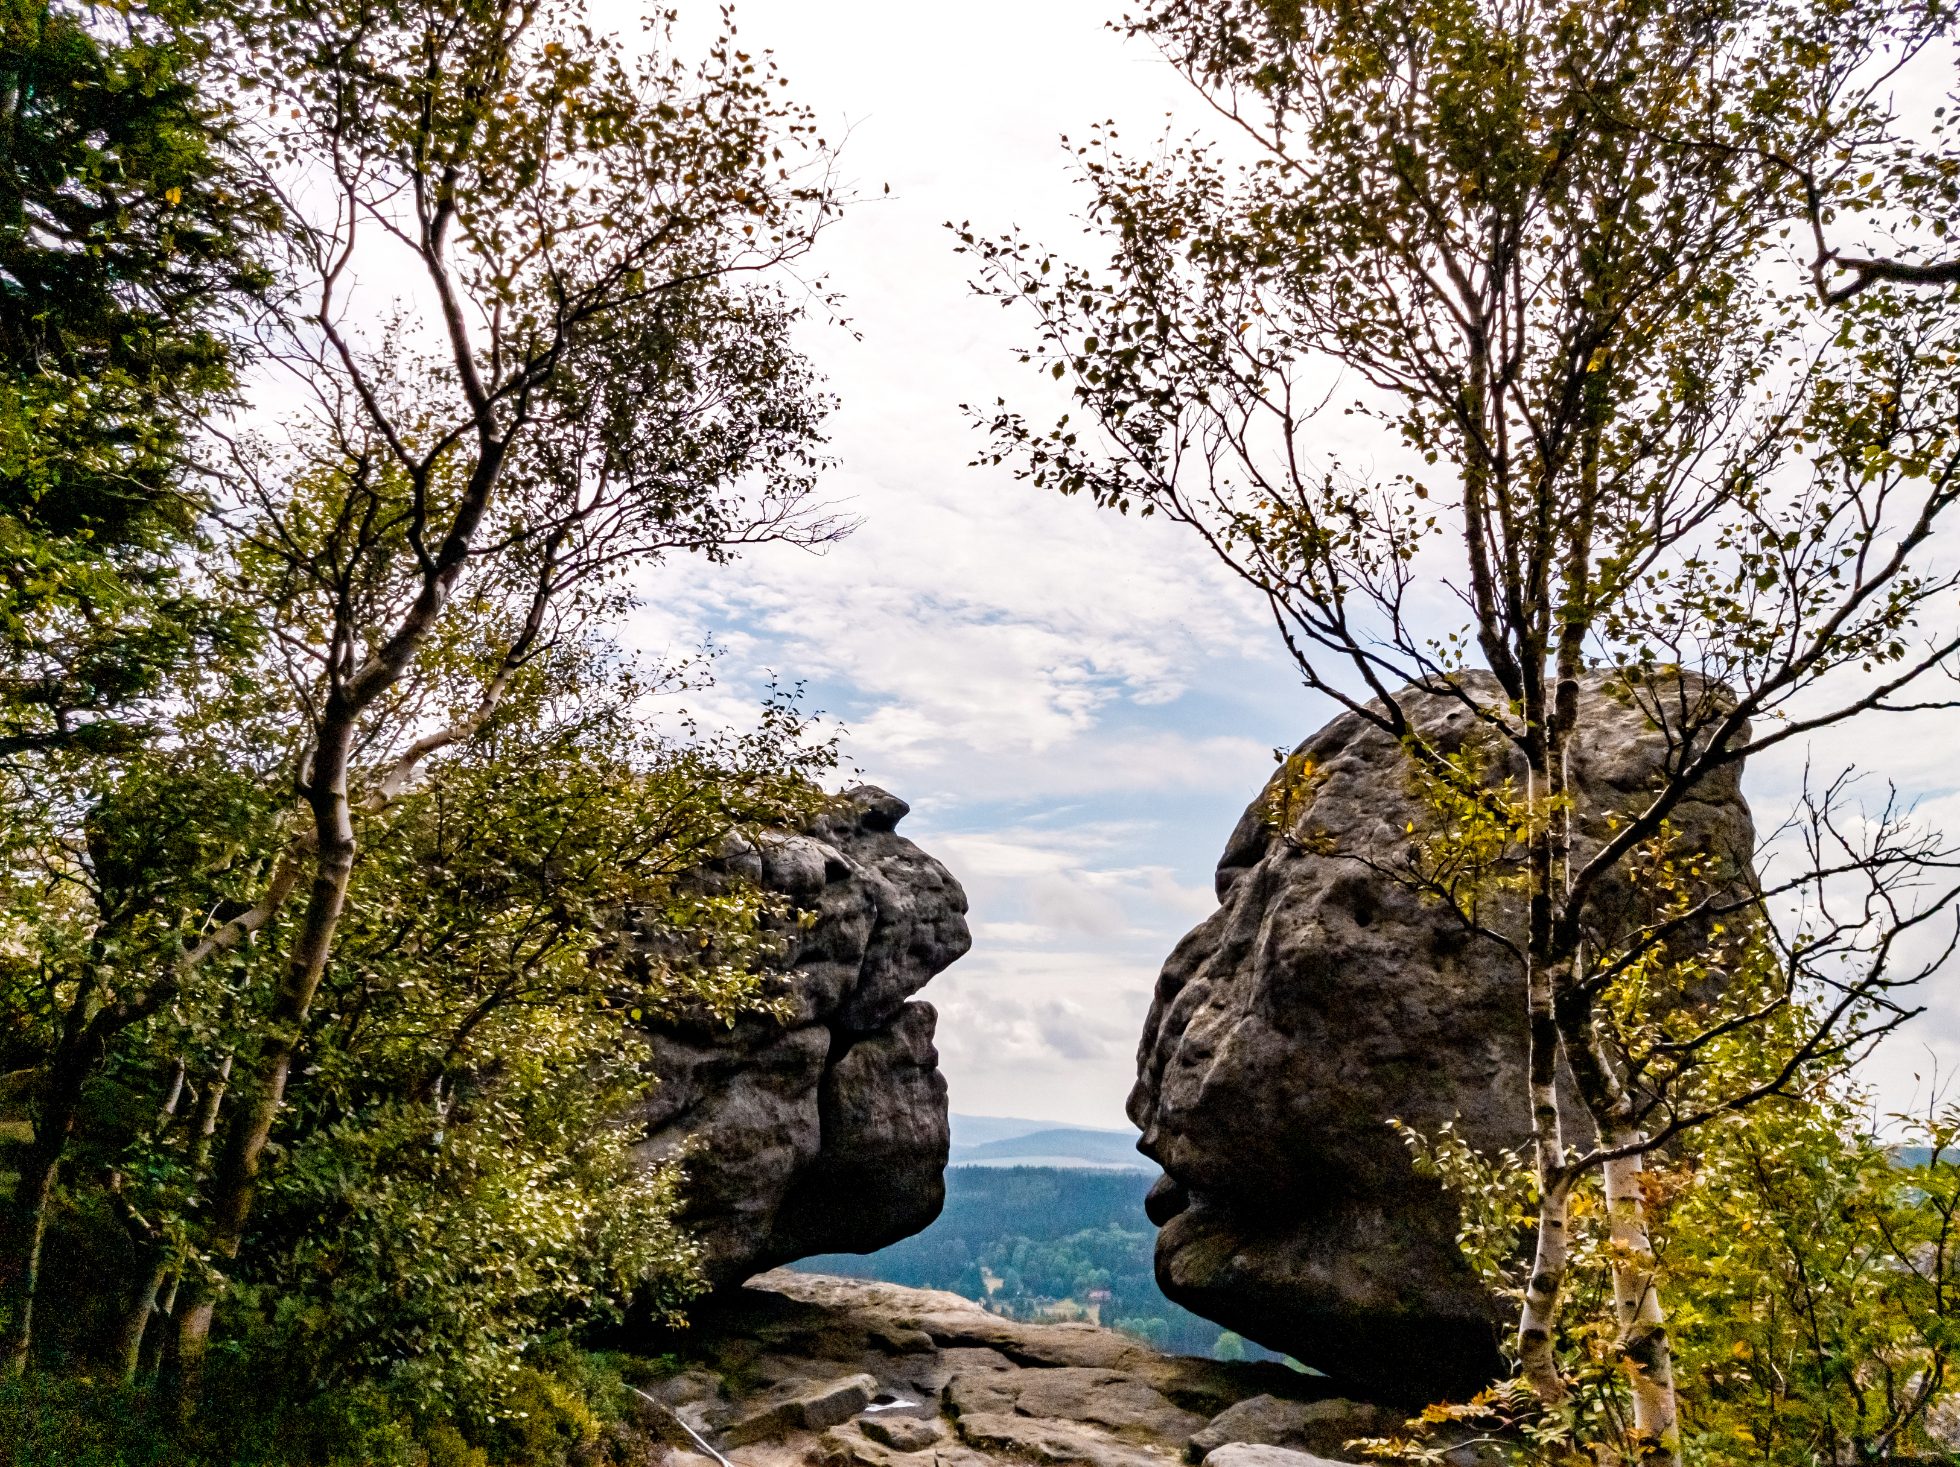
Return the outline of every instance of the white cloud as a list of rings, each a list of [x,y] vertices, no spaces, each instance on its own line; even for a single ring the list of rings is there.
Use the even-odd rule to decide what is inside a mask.
[[[815,328],[806,343],[841,395],[830,494],[864,526],[825,556],[764,550],[732,569],[677,562],[653,576],[632,636],[644,648],[689,650],[710,632],[726,650],[723,686],[684,701],[710,720],[746,722],[763,671],[804,679],[849,728],[848,757],[915,807],[905,831],[951,865],[973,896],[976,949],[926,991],[941,1008],[940,1044],[960,1109],[1114,1123],[1130,1081],[1133,1049],[1158,963],[1182,931],[1212,909],[1209,871],[1225,832],[1270,770],[1268,748],[1297,741],[1326,716],[1295,690],[1261,606],[1172,525],[1129,521],[1030,489],[1004,469],[968,467],[983,443],[958,406],[1006,396],[1036,415],[1051,401],[1012,355],[1029,324],[973,297],[944,221],[970,219],[990,233],[1016,225],[1057,246],[1079,239],[1076,193],[1058,137],[1110,116],[1134,139],[1198,118],[1179,82],[1151,52],[1108,33],[1108,0],[998,0],[983,12],[896,0],[742,0],[743,40],[776,50],[798,94],[849,135],[844,167],[871,199],[832,230],[819,255],[863,339]],[[1937,796],[1956,785],[1950,718],[1859,725],[1755,761],[1747,786],[1765,825],[1780,813],[1809,754],[1820,771],[1854,760]],[[1907,1087],[1921,1040],[1960,1064],[1960,1004],[1939,993],[1937,1019],[1892,1043],[1874,1073]],[[1366,465],[1337,416],[1318,448]],[[1446,589],[1425,592],[1439,620],[1456,615]],[[612,23],[629,30],[638,18],[620,4]]]
[[[939,1010],[938,1044],[954,1108],[971,1113],[1032,1115],[1091,1125],[1121,1125],[1123,1103],[1134,1078],[1134,1055],[1155,974],[1148,960],[1129,964],[1098,951],[977,950],[934,983],[925,995]]]

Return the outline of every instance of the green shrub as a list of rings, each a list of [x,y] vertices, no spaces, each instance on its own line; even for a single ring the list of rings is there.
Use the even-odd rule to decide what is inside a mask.
[[[36,1372],[23,1378],[0,1381],[0,1456],[14,1467],[176,1467],[184,1460],[174,1449],[150,1406],[134,1393],[83,1379]]]
[[[470,1444],[457,1427],[450,1422],[438,1422],[426,1430],[423,1436],[423,1444],[427,1457],[428,1467],[487,1467],[488,1457],[485,1449]]]
[[[527,1367],[517,1373],[488,1431],[488,1455],[492,1462],[510,1467],[564,1467],[576,1449],[596,1445],[603,1425],[576,1381]]]

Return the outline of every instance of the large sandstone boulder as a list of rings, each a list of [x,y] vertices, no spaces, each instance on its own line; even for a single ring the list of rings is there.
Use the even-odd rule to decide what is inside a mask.
[[[639,1152],[652,1160],[687,1152],[684,1221],[702,1245],[706,1278],[718,1288],[811,1253],[872,1251],[927,1227],[942,1207],[949,1140],[946,1089],[933,1044],[934,1009],[910,997],[970,947],[964,892],[945,867],[894,831],[908,806],[869,785],[848,792],[806,832],[783,833],[717,864],[788,896],[803,920],[789,931],[776,987],[783,1017],[744,1019],[731,1028],[704,1017],[671,1021],[649,1033],[657,1084],[636,1120],[646,1128]]]
[[[1169,1297],[1374,1399],[1415,1402],[1473,1390],[1498,1374],[1502,1314],[1458,1253],[1456,1209],[1435,1183],[1417,1177],[1391,1117],[1430,1134],[1451,1120],[1477,1148],[1521,1146],[1529,1139],[1522,978],[1507,954],[1390,874],[1407,855],[1409,824],[1426,820],[1403,749],[1357,715],[1342,715],[1298,748],[1312,773],[1286,832],[1274,830],[1275,784],[1245,812],[1216,870],[1220,908],[1180,943],[1163,968],[1148,1019],[1128,1111],[1142,1132],[1140,1148],[1165,1168],[1146,1206],[1159,1226],[1158,1278]],[[1609,812],[1640,808],[1669,749],[1651,694],[1637,697],[1595,675],[1586,681],[1570,771],[1579,810],[1575,843],[1582,852],[1599,839]],[[1747,866],[1754,833],[1733,766],[1675,814],[1683,846],[1713,854],[1730,880]],[[1457,700],[1408,692],[1403,701],[1419,731],[1447,750],[1482,741],[1477,715]],[[1638,891],[1603,891],[1601,911],[1638,912]],[[1492,744],[1489,776],[1523,778],[1522,766]]]

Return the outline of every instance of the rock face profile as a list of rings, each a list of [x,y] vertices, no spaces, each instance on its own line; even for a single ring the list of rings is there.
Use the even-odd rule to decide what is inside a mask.
[[[1165,1168],[1146,1205],[1160,1230],[1155,1261],[1163,1290],[1178,1303],[1331,1376],[1347,1390],[1378,1400],[1417,1402],[1474,1390],[1503,1372],[1497,1349],[1502,1314],[1458,1254],[1456,1209],[1437,1185],[1416,1175],[1391,1118],[1431,1135],[1449,1121],[1478,1149],[1526,1144],[1524,993],[1511,960],[1390,874],[1425,816],[1404,750],[1357,715],[1343,714],[1297,749],[1310,771],[1284,837],[1274,829],[1276,782],[1243,815],[1216,869],[1219,910],[1183,939],[1163,967],[1143,1036],[1129,1113],[1142,1132],[1140,1148]],[[1595,675],[1585,682],[1571,770],[1580,856],[1613,812],[1641,808],[1669,745],[1647,703]],[[1754,832],[1733,765],[1675,813],[1681,845],[1717,856],[1731,878],[1749,862]],[[1481,741],[1476,715],[1458,700],[1408,691],[1401,700],[1421,734],[1448,750]],[[1605,890],[1601,909],[1639,909],[1637,892]],[[1489,776],[1524,775],[1491,744]]]
[[[782,1018],[747,1017],[730,1028],[708,1020],[671,1022],[649,1032],[658,1083],[635,1119],[646,1127],[639,1154],[655,1160],[688,1148],[684,1221],[703,1247],[703,1269],[711,1286],[726,1287],[776,1265],[818,1253],[873,1251],[928,1226],[941,1210],[949,1142],[946,1084],[937,1067],[933,1007],[910,997],[970,948],[965,892],[944,866],[894,831],[909,806],[882,790],[866,786],[846,792],[808,831],[779,834],[718,864],[788,896],[806,923],[790,934],[777,988],[788,1009]]]

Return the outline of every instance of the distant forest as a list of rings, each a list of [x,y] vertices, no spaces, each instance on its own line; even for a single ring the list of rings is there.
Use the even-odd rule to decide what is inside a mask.
[[[1154,1178],[1151,1174],[1084,1169],[954,1166],[946,1172],[947,1200],[940,1217],[926,1230],[876,1253],[821,1255],[793,1266],[806,1271],[846,1275],[955,1292],[1016,1318],[1080,1317],[1094,1308],[1098,1320],[1170,1352],[1234,1358],[1280,1358],[1169,1301],[1156,1284],[1153,1266],[1155,1229],[1143,1212],[1143,1199]]]

